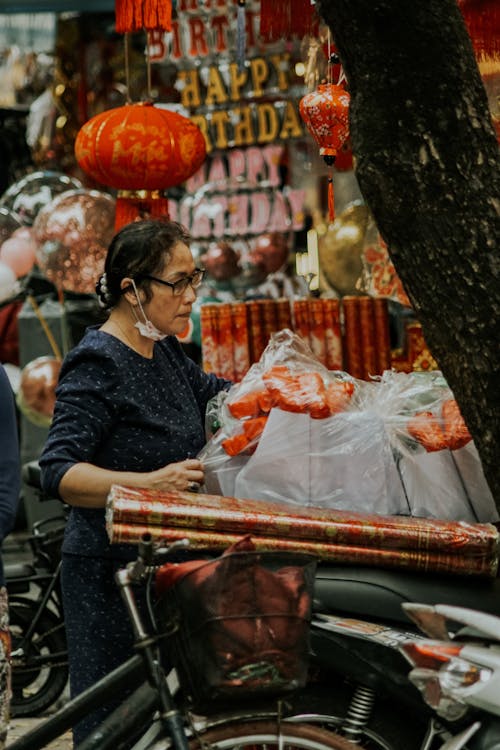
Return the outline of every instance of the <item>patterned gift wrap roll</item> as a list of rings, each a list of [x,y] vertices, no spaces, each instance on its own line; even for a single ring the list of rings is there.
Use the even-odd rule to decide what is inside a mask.
[[[309,312],[308,301],[306,297],[301,299],[295,299],[293,302],[293,308],[294,330],[308,345],[309,343],[309,333],[310,329]]]
[[[326,365],[326,345],[325,324],[322,299],[318,298],[312,298],[308,300],[310,326],[309,335],[309,344],[313,353],[322,364]]]
[[[342,303],[344,318],[344,342],[345,370],[354,377],[360,379],[364,378],[363,351],[362,353],[360,314],[359,298],[355,296],[346,296],[342,298]]]
[[[326,367],[330,370],[343,370],[343,350],[340,317],[340,300],[332,298],[323,298],[322,300],[325,328]]]
[[[278,330],[277,312],[275,300],[271,299],[258,300],[262,310],[261,314],[266,345],[266,347],[272,334]]]
[[[154,526],[183,529],[185,533],[209,530],[220,532],[313,541],[328,544],[428,552],[487,559],[490,563],[498,558],[500,539],[499,531],[491,524],[480,524],[434,519],[380,515],[331,509],[289,507],[282,504],[201,493],[158,491],[113,485],[109,495],[106,516],[109,531],[114,524]]]
[[[386,370],[390,370],[392,365],[389,323],[388,303],[386,299],[380,298],[374,298],[373,301],[376,348],[378,363],[378,371],[380,375]]]
[[[362,354],[363,358],[363,375],[364,379],[369,380],[371,376],[380,374],[378,366],[378,358],[376,348],[374,310],[372,298],[368,296],[359,297],[360,330]]]
[[[250,366],[250,360],[249,339],[247,323],[247,314],[246,305],[244,302],[231,304],[231,325],[233,348],[234,376],[234,381],[237,383],[241,381],[247,372]]]
[[[208,373],[219,373],[218,325],[218,317],[217,312],[218,304],[202,304],[200,308],[200,328],[201,338],[202,360],[203,369]]]
[[[217,305],[218,317],[218,350],[219,368],[218,375],[234,382],[233,338],[232,340],[232,326],[231,303],[224,303]]]
[[[267,343],[264,331],[262,315],[262,308],[258,300],[253,300],[246,303],[249,338],[250,360],[252,364],[259,361]]]
[[[338,545],[331,543],[283,539],[276,537],[251,536],[256,550],[267,551],[285,551],[310,554],[325,562],[384,567],[420,571],[495,577],[497,569],[497,561],[482,557],[473,557],[433,551],[382,549],[351,545]],[[169,544],[182,539],[188,539],[191,547],[197,549],[223,550],[241,539],[243,535],[212,531],[195,531],[178,527],[167,527],[150,525],[118,524],[112,525],[111,536],[111,543],[138,543],[146,533],[154,540]]]
[[[282,330],[286,329],[293,330],[291,306],[288,298],[279,298],[276,302],[278,330]]]

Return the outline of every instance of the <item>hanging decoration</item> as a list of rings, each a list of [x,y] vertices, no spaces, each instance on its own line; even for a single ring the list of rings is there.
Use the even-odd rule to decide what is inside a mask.
[[[261,0],[260,21],[260,36],[267,42],[277,41],[284,38],[288,39],[294,36],[302,38],[308,34],[316,34],[319,26],[319,19],[314,0],[281,0],[277,2],[273,0]]]
[[[349,112],[350,96],[342,84],[345,79],[341,69],[337,84],[330,82],[322,83],[313,91],[307,94],[300,100],[299,107],[300,114],[308,129],[320,148],[320,154],[329,168],[328,185],[328,200],[329,218],[330,224],[334,219],[334,207],[333,168],[337,155],[349,137]],[[338,63],[338,56],[330,55],[329,79],[331,76],[331,65]]]
[[[117,189],[115,230],[137,218],[168,217],[168,200],[164,193],[166,189],[182,183],[197,171],[206,158],[206,143],[201,129],[188,118],[164,107],[154,105],[151,90],[150,34],[156,31],[171,31],[172,4],[170,0],[115,0],[116,31],[125,34],[125,53],[127,89],[127,104],[101,112],[83,125],[75,139],[75,155],[79,166],[97,182]],[[129,94],[128,33],[142,29],[147,33],[146,56],[148,75],[147,101],[131,102]]]
[[[166,31],[171,31],[172,8],[172,4],[171,0],[115,0],[115,25],[117,33],[128,33],[142,30],[151,31],[159,29]]]
[[[477,57],[481,60],[487,59],[500,60],[500,3],[496,0],[458,0],[458,4],[463,16]]]
[[[206,158],[205,140],[199,127],[186,117],[165,108],[154,106],[152,102],[139,102],[108,110],[97,115],[83,125],[78,134],[75,143],[75,154],[80,167],[95,180],[118,190],[115,229],[139,217],[152,216],[158,217],[168,215],[168,201],[162,191],[183,182],[197,171]]]

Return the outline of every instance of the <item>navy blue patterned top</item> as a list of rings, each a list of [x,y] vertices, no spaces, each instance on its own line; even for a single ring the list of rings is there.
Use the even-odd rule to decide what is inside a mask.
[[[111,470],[139,472],[153,471],[169,463],[195,457],[205,443],[204,418],[207,402],[222,389],[229,386],[229,382],[203,372],[185,353],[174,336],[155,343],[153,359],[145,358],[111,335],[91,326],[79,343],[64,359],[56,392],[57,398],[52,424],[40,461],[43,488],[50,496],[59,497],[58,487],[63,476],[74,463],[86,462]],[[132,551],[130,545],[110,545],[105,531],[105,510],[72,507],[63,546],[63,551],[90,556],[129,557]]]

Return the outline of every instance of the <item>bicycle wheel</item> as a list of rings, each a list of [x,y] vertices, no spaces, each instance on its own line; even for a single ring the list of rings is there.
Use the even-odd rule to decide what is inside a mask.
[[[9,627],[12,639],[12,688],[11,713],[13,717],[30,717],[37,716],[52,705],[63,692],[68,678],[67,649],[63,623],[50,611],[45,611],[38,622],[30,643],[25,648],[25,653],[16,656],[16,652],[37,611],[28,600],[24,601],[18,598],[9,602]]]
[[[290,723],[283,720],[279,726],[276,721],[255,719],[251,721],[236,722],[215,727],[200,735],[200,739],[193,739],[190,743],[190,750],[196,750],[208,746],[213,750],[256,750],[260,748],[264,750],[271,750],[275,748],[282,750],[361,750],[360,746],[354,744],[337,734],[316,726],[299,723]]]

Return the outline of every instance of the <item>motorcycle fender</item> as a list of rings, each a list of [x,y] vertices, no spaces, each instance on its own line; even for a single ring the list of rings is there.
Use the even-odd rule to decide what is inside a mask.
[[[396,695],[399,700],[403,699],[410,704],[415,704],[422,712],[422,699],[418,690],[409,681],[408,676],[410,669],[407,661],[398,649],[405,637],[414,639],[418,636],[400,631],[389,629],[367,622],[343,618],[335,622],[332,628],[332,622],[326,623],[317,618],[313,620],[311,631],[311,646],[313,661],[323,670],[329,670],[389,695]],[[386,636],[380,636],[383,630]],[[369,637],[371,631],[374,637]]]

